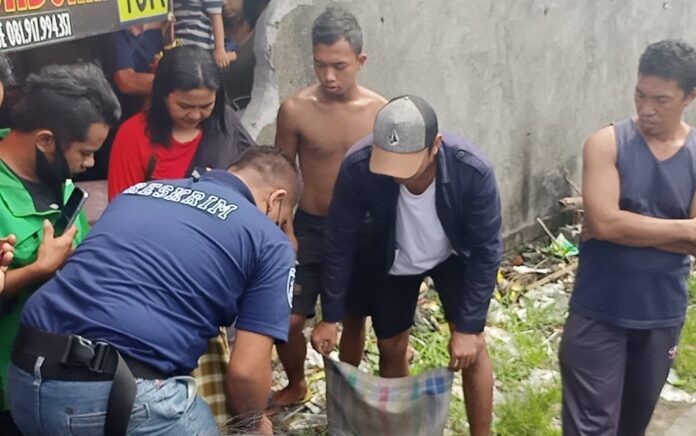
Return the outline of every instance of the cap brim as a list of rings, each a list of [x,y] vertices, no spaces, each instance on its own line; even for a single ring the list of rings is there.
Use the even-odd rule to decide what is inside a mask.
[[[385,175],[403,179],[407,179],[413,177],[418,171],[428,151],[428,148],[411,153],[398,153],[385,150],[375,145],[372,148],[371,156],[369,164],[369,168],[372,173]]]

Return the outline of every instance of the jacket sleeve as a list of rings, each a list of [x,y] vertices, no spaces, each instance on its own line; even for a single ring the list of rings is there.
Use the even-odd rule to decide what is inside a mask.
[[[496,279],[502,256],[502,245],[501,228],[502,224],[500,198],[493,170],[489,167],[486,172],[477,174],[473,181],[474,191],[469,197],[464,207],[469,210],[469,218],[466,225],[464,246],[470,249],[470,256],[466,266],[463,295],[455,324],[456,331],[475,333],[483,331],[485,324],[490,300],[496,283]]]
[[[355,252],[357,248],[359,230],[367,209],[364,199],[365,194],[361,188],[361,179],[344,159],[337,178],[327,219],[324,240],[324,258],[322,266],[322,279],[323,285],[321,297],[323,320],[329,322],[337,322],[343,319],[345,311],[344,304],[352,271]]]

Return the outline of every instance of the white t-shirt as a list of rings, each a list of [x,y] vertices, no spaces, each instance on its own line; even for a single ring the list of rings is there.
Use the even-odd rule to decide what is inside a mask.
[[[446,235],[437,215],[435,197],[436,189],[434,180],[421,195],[413,195],[405,186],[401,185],[397,205],[396,228],[396,252],[394,262],[389,272],[392,275],[414,275],[422,273],[431,269],[445,260],[454,252],[452,246]]]

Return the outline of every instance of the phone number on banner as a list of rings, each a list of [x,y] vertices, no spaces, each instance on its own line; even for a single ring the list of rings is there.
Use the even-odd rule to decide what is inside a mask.
[[[0,50],[5,49],[11,49],[25,46],[45,43],[63,39],[71,38],[73,35],[73,30],[70,12],[52,12],[52,13],[32,15],[14,18],[10,18],[0,19]]]

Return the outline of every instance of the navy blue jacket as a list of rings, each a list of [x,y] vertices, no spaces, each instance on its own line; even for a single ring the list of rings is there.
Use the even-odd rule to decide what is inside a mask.
[[[502,254],[500,199],[492,166],[477,146],[460,136],[452,133],[443,133],[443,140],[437,158],[436,185],[436,207],[440,222],[456,253],[466,264],[466,278],[462,284],[462,297],[454,323],[458,332],[479,332],[483,329]],[[345,315],[344,305],[361,223],[364,216],[369,212],[374,224],[373,246],[378,259],[379,274],[386,275],[394,262],[396,245],[395,238],[396,209],[400,186],[390,177],[369,172],[372,138],[371,134],[357,143],[348,152],[339,171],[327,220],[323,274],[322,306],[324,321],[339,322]]]

